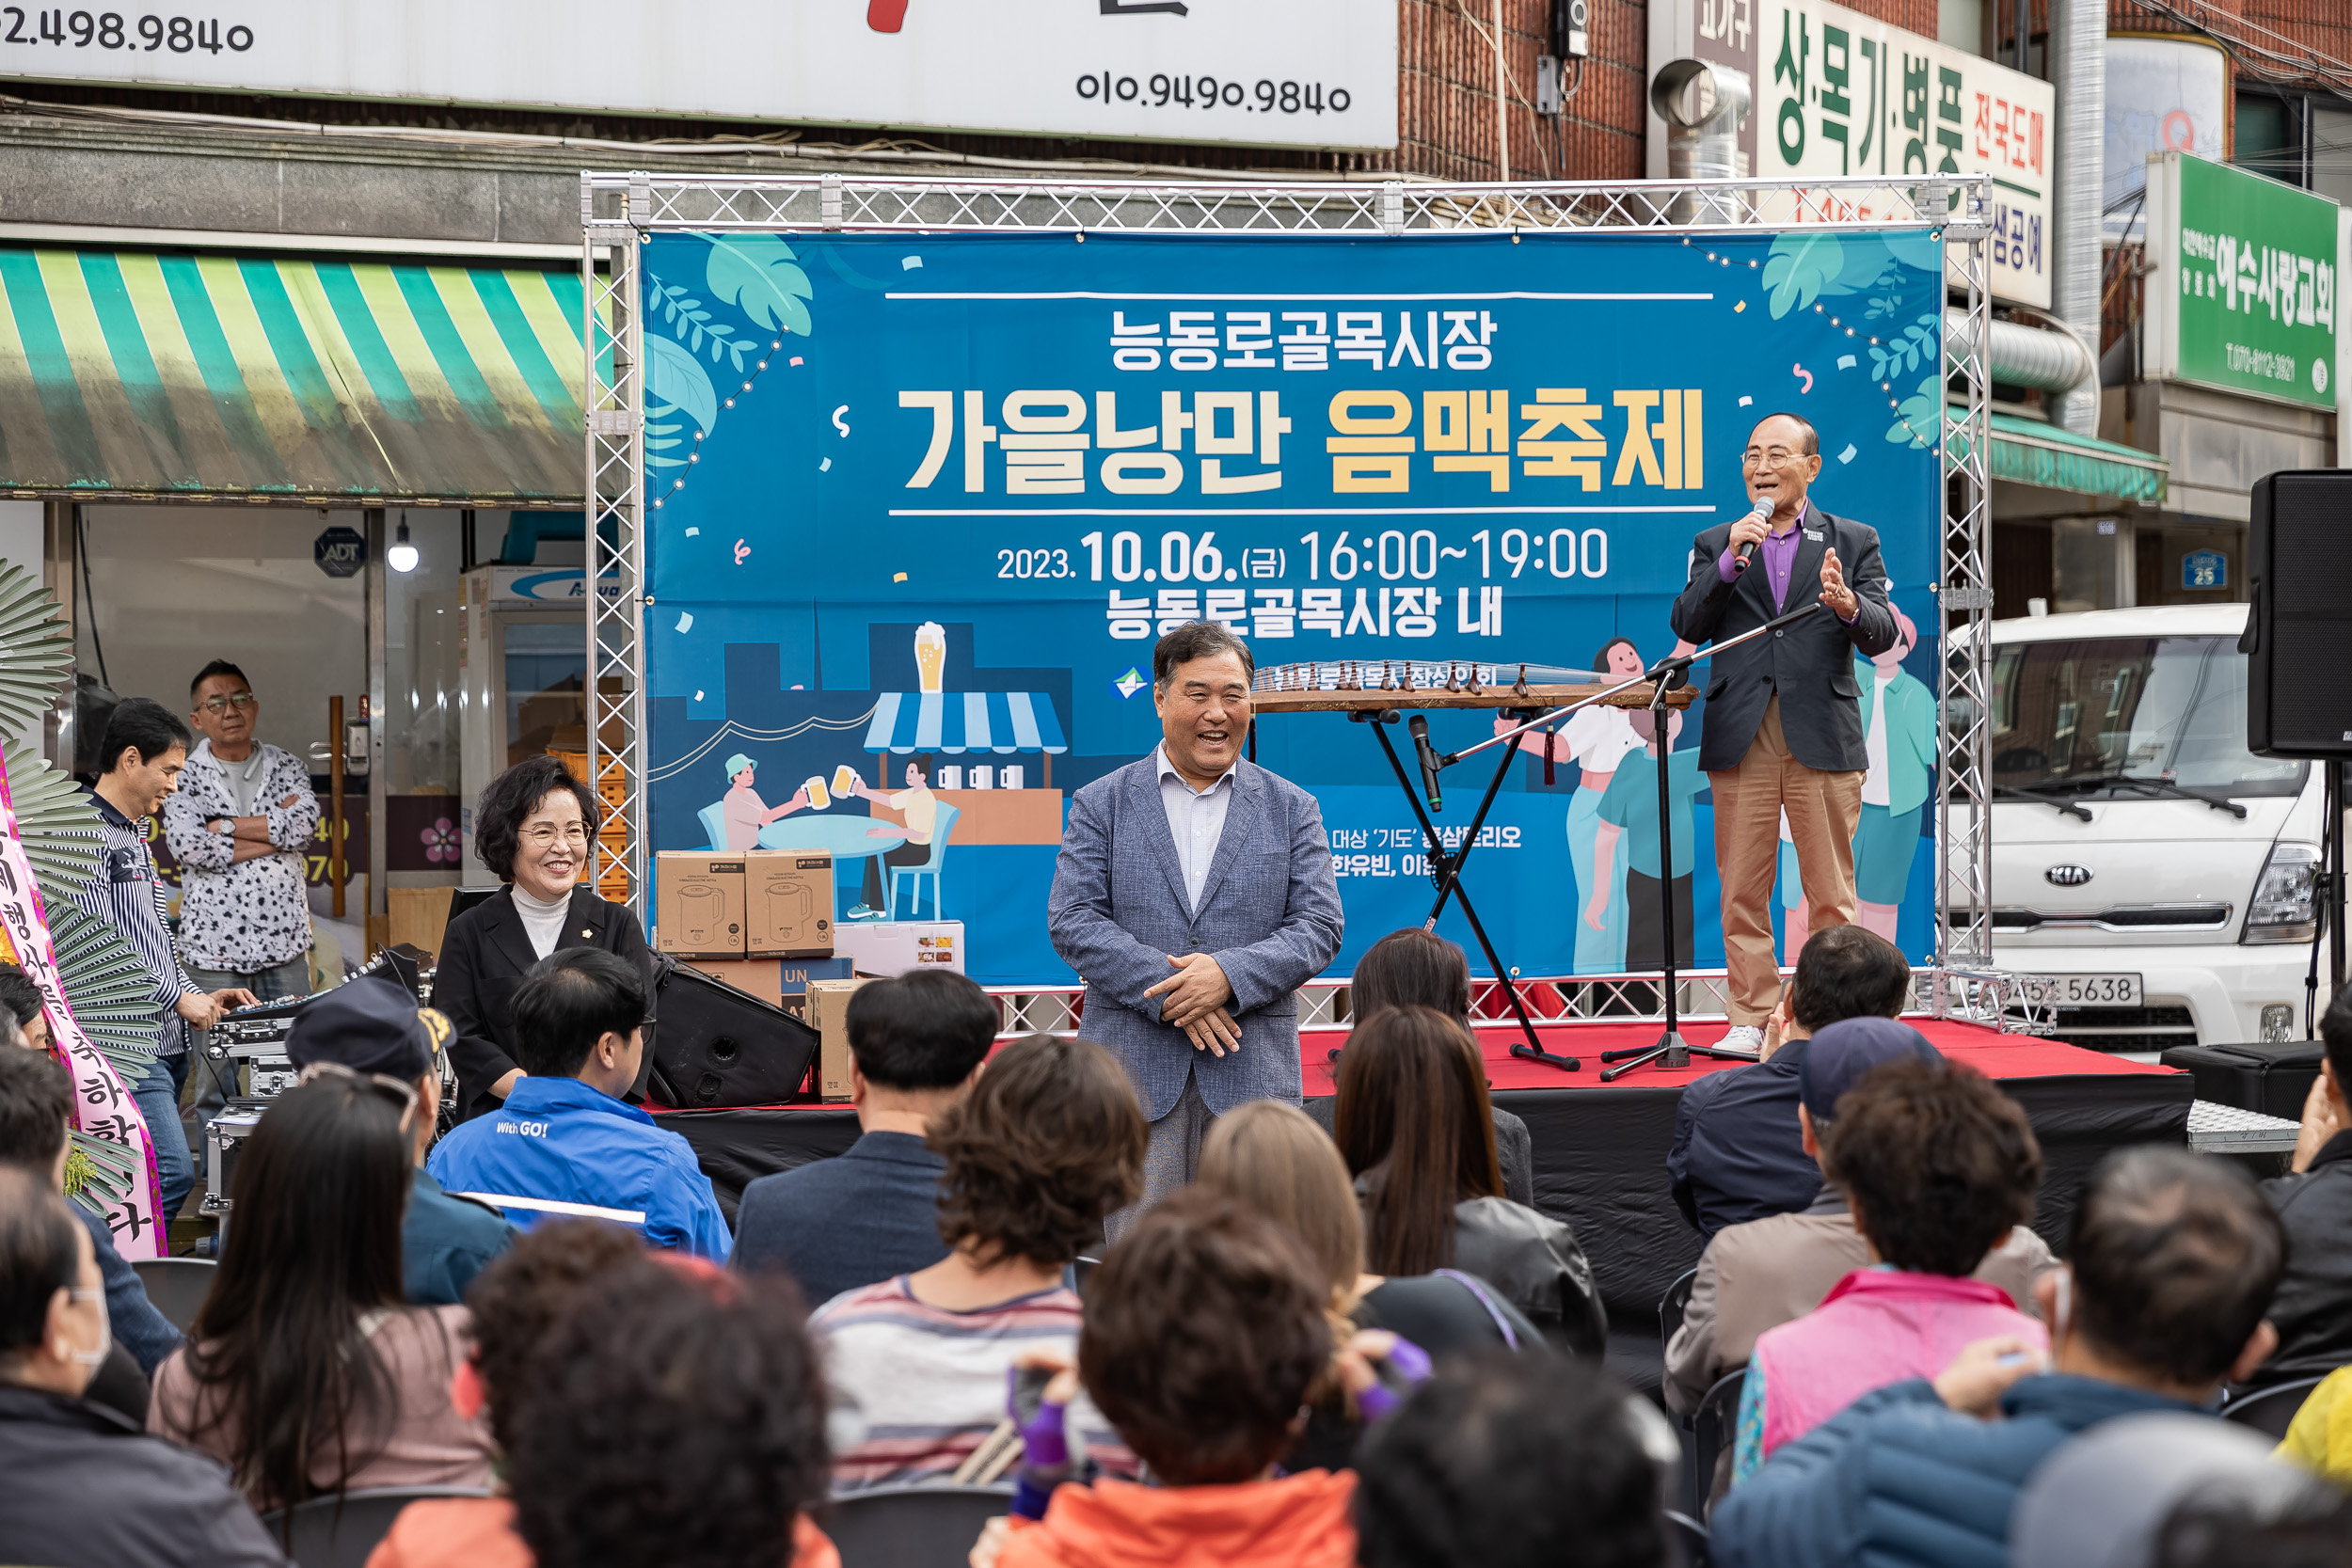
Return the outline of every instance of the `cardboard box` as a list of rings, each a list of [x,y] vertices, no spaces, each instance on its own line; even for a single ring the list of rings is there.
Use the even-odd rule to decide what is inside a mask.
[[[964,973],[964,927],[961,921],[913,922],[858,922],[845,923],[835,933],[837,950],[850,958],[855,974],[875,977],[897,976],[922,967],[942,966]]]
[[[828,851],[788,850],[752,851],[744,856],[745,953],[754,957],[829,957],[834,952],[833,858]]]
[[[739,854],[672,851],[656,854],[657,950],[683,957],[737,958],[744,957],[745,857]]]
[[[846,1025],[846,1013],[850,997],[867,981],[864,978],[811,979],[806,986],[807,1022],[819,1032],[819,1098],[828,1101],[848,1101],[851,1097],[850,1070],[852,1060]]]
[[[700,958],[689,961],[689,966],[772,1005],[782,1006],[781,959],[734,959]]]

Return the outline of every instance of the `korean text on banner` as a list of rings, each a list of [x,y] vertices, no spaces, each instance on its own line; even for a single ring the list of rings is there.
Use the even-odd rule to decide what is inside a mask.
[[[4,769],[0,769],[0,935],[13,953],[9,956],[38,986],[44,999],[55,1048],[73,1078],[75,1125],[82,1133],[125,1147],[142,1169],[145,1177],[104,1214],[121,1256],[135,1260],[164,1257],[166,1233],[158,1219],[162,1206],[160,1187],[146,1123],[128,1087],[110,1061],[83,1035],[67,1003],[40,892],[18,833],[17,821]]]

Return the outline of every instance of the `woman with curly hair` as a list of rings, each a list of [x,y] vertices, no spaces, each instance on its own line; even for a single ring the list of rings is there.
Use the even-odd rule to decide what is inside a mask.
[[[1147,1128],[1129,1080],[1116,1059],[1093,1042],[1040,1036],[1014,1041],[996,1053],[967,1097],[932,1122],[927,1141],[946,1162],[937,1224],[950,1255],[930,1267],[837,1295],[812,1315],[811,1328],[828,1341],[828,1367],[836,1397],[862,1416],[868,1436],[835,1456],[834,1490],[946,1480],[986,1441],[1004,1417],[1009,1373],[1025,1357],[1074,1361],[1081,1320],[1080,1298],[1061,1281],[1082,1246],[1098,1237],[1105,1215],[1135,1201],[1140,1190]],[[1099,1416],[1082,1403],[1070,1417],[1095,1463],[1115,1473],[1133,1469],[1133,1461]]]

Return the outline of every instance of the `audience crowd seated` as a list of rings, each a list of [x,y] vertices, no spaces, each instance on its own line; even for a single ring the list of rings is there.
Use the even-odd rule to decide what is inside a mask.
[[[146,1434],[118,1412],[84,1398],[93,1372],[104,1361],[109,1338],[105,1296],[88,1237],[46,1179],[11,1164],[0,1164],[0,1560],[14,1563],[103,1564],[107,1568],[243,1568],[282,1564],[283,1559],[218,1462]]]
[[[1845,1275],[1872,1265],[1871,1243],[1857,1227],[1841,1182],[1824,1172],[1820,1196],[1804,1211],[1726,1227],[1702,1251],[1680,1324],[1665,1347],[1663,1398],[1670,1411],[1689,1416],[1716,1380],[1747,1363],[1760,1334],[1812,1311]],[[1823,1148],[1837,1100],[1863,1073],[1890,1057],[1937,1054],[1914,1029],[1887,1021],[1869,1019],[1835,1023],[1808,1044],[1798,1116],[1804,1146],[1826,1165]],[[2021,1222],[1995,1243],[1972,1273],[1975,1278],[1999,1288],[2020,1311],[2033,1311],[2032,1282],[2055,1263],[2046,1243]]]
[[[1946,1065],[1915,1032],[1887,1020],[1856,1020],[1835,1025],[1811,1040],[1804,1072],[1805,1141],[1826,1136],[1823,1166],[1847,1197],[1852,1226],[1867,1248],[1867,1264],[1837,1279],[1817,1308],[1757,1336],[1742,1389],[1733,1478],[1745,1479],[1770,1454],[1875,1388],[1941,1371],[1969,1343],[1999,1336],[2014,1337],[2038,1358],[2048,1349],[2045,1333],[2002,1287],[1972,1277],[1990,1252],[2030,1216],[2042,1169],[2041,1152],[2022,1109],[1977,1072]],[[1836,1112],[1825,1128],[1813,1116],[1816,1105]],[[1870,1036],[1910,1036],[1869,1045]]]
[[[1431,1007],[1385,1007],[1353,1031],[1338,1077],[1335,1134],[1363,1205],[1367,1267],[1381,1275],[1418,1275],[1454,1266],[1489,1283],[1555,1342],[1580,1354],[1600,1356],[1606,1344],[1606,1321],[1589,1264],[1567,1224],[1502,1196],[1483,1064],[1470,1032],[1454,1019]]]
[[[1386,1006],[1428,1006],[1470,1027],[1471,983],[1468,958],[1461,946],[1422,927],[1406,927],[1391,933],[1370,946],[1357,963],[1349,982],[1349,1010],[1358,1026]],[[1489,1106],[1503,1196],[1522,1205],[1534,1207],[1532,1137],[1524,1120],[1511,1112]],[[1305,1109],[1326,1132],[1333,1132],[1337,1099],[1327,1096],[1308,1101]]]
[[[1821,1183],[1818,1165],[1804,1148],[1798,1126],[1799,1076],[1809,1037],[1836,1022],[1860,1018],[1896,1018],[1911,995],[1910,963],[1892,943],[1857,925],[1818,932],[1806,941],[1765,1039],[1766,1058],[1754,1066],[1709,1073],[1685,1087],[1678,1102],[1667,1170],[1676,1202],[1703,1239],[1710,1240],[1726,1226],[1804,1210],[1815,1200]]]
[[[1334,1348],[1327,1288],[1300,1247],[1273,1224],[1196,1185],[1148,1210],[1107,1252],[1090,1282],[1077,1360],[1078,1380],[1156,1484],[1145,1486],[1111,1477],[1056,1489],[1041,1521],[994,1520],[972,1554],[973,1568],[1096,1568],[1150,1562],[1221,1568],[1346,1568],[1356,1560],[1356,1536],[1348,1515],[1355,1477],[1314,1468],[1282,1475],[1279,1463],[1303,1431],[1309,1390],[1331,1370]]]
[[[307,1081],[276,1100],[246,1140],[230,1185],[234,1217],[216,1275],[185,1344],[157,1371],[149,1429],[222,1459],[260,1511],[357,1488],[408,1486],[486,1487],[490,1477],[487,1431],[453,1410],[449,1391],[466,1320],[462,1307],[407,1307],[402,1292],[401,1221],[409,1188],[413,1122],[421,1108],[411,1082],[314,1064]]]
[[[965,1097],[932,1119],[928,1142],[945,1162],[935,1224],[947,1254],[937,1263],[835,1296],[814,1312],[810,1326],[825,1341],[830,1380],[836,1396],[864,1421],[867,1435],[836,1454],[834,1486],[839,1490],[951,1478],[971,1459],[1003,1418],[1008,1373],[1022,1355],[1070,1354],[1078,1343],[1082,1304],[1062,1279],[1082,1247],[1100,1235],[1105,1216],[1133,1202],[1139,1192],[1147,1132],[1136,1097],[1119,1061],[1092,1042],[1038,1035],[1013,1041],[1000,1051]],[[1082,1405],[1071,1416],[1092,1461],[1114,1472],[1132,1470],[1133,1460],[1092,1410]]]
[[[2311,1092],[2290,1173],[2263,1184],[2284,1227],[2289,1241],[2287,1264],[2268,1316],[2279,1333],[2279,1350],[2253,1374],[2252,1383],[2263,1386],[2322,1375],[2352,1363],[2352,988],[2336,994],[2319,1023],[2325,1050],[2321,1074]]]
[[[1725,1568],[1800,1568],[1834,1564],[1917,1564],[1931,1568],[2002,1561],[2018,1495],[2037,1465],[2074,1433],[2138,1411],[2209,1409],[2225,1379],[2244,1375],[2268,1356],[2277,1337],[2263,1316],[2282,1268],[2285,1239],[2272,1209],[2236,1166],[2170,1148],[2142,1146],[2108,1156],[2094,1171],[2074,1217],[2066,1262],[2038,1285],[2052,1346],[2051,1369],[2016,1335],[1977,1340],[1932,1379],[1913,1379],[1876,1390],[1773,1454],[1756,1474],[1738,1484],[1713,1513],[1712,1560]]]
[[[996,1002],[966,976],[946,969],[918,969],[901,977],[873,980],[853,992],[845,1014],[851,1054],[851,1088],[862,1134],[842,1155],[758,1179],[746,1185],[738,1210],[733,1265],[745,1273],[779,1267],[791,1275],[809,1302],[819,1305],[845,1291],[936,1264],[947,1254],[935,1217],[944,1161],[925,1141],[932,1120],[962,1098],[982,1067],[1001,1024]]]
[[[1482,1280],[1456,1270],[1440,1270],[1427,1275],[1390,1278],[1364,1271],[1361,1215],[1345,1166],[1330,1139],[1299,1110],[1280,1102],[1257,1101],[1216,1119],[1204,1141],[1197,1183],[1275,1223],[1300,1246],[1327,1291],[1334,1331],[1368,1363],[1386,1362],[1381,1332],[1395,1335],[1439,1364],[1475,1352],[1513,1350],[1549,1358],[1549,1345],[1521,1312]],[[1287,1468],[1345,1468],[1363,1422],[1347,1387],[1329,1381],[1318,1390],[1305,1435],[1284,1462]]]
[[[500,1213],[478,1201],[446,1194],[424,1166],[434,1141],[441,1101],[439,1060],[453,1033],[450,1021],[433,1009],[419,1009],[413,992],[392,979],[369,975],[355,978],[307,1004],[297,1013],[285,1042],[286,1054],[298,1070],[316,1063],[332,1063],[362,1075],[380,1074],[413,1085],[419,1100],[411,1129],[413,1162],[401,1237],[404,1297],[412,1306],[457,1305],[479,1270],[511,1244],[516,1228]]]
[[[84,1395],[144,1426],[149,1403],[149,1380],[154,1370],[183,1342],[180,1333],[152,1305],[135,1269],[118,1253],[103,1217],[70,1198],[66,1207],[88,1233],[105,1291],[112,1344]],[[0,1165],[21,1169],[63,1195],[72,1109],[72,1085],[67,1071],[41,1051],[0,1050]]]
[[[549,1213],[599,1218],[640,1227],[651,1243],[724,1261],[731,1236],[708,1178],[682,1135],[657,1127],[651,1115],[619,1098],[639,1079],[651,999],[638,964],[596,947],[560,948],[532,966],[511,998],[512,1042],[526,1075],[514,1083],[501,1104],[458,1126],[432,1150],[427,1169],[443,1189],[490,1204],[525,1227]]]

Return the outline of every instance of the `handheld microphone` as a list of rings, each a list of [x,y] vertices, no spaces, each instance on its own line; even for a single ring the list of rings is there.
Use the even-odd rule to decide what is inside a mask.
[[[1424,716],[1415,715],[1409,720],[1407,727],[1415,744],[1422,783],[1431,812],[1438,815],[1442,809],[1437,756],[1429,738],[1428,723]]]
[[[1759,499],[1742,522],[1752,518],[1769,522],[1773,511],[1773,504],[1770,499]],[[1756,542],[1750,541],[1740,547],[1735,558],[1735,576],[1746,569],[1756,547]]]

